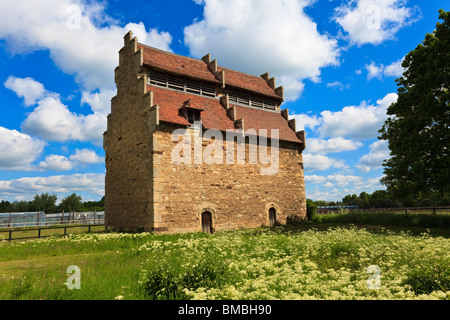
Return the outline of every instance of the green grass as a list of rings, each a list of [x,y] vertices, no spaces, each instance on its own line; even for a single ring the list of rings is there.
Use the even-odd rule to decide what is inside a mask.
[[[424,213],[396,213],[384,212],[370,213],[348,212],[342,213],[320,214],[315,215],[312,220],[319,223],[349,223],[365,225],[390,226],[433,228],[450,228],[450,215],[442,214],[436,214],[436,215]]]
[[[316,223],[306,223],[273,228],[263,228],[222,232],[211,235],[196,233],[181,234],[119,233],[75,234],[68,236],[22,241],[0,241],[0,299],[254,299],[449,299],[450,240],[441,236],[435,236],[428,233],[416,234],[403,230],[392,231],[382,227],[367,229],[344,224],[339,227]],[[69,276],[66,271],[70,265],[77,265],[81,271],[81,289],[69,290],[66,284]],[[367,289],[368,276],[367,269],[371,264],[379,266],[381,273],[381,288],[376,290]],[[438,277],[433,270],[439,270]]]

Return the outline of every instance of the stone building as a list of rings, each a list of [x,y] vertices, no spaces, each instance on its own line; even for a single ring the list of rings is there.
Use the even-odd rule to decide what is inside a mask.
[[[266,73],[259,77],[222,67],[207,54],[200,60],[165,52],[142,44],[129,32],[124,38],[124,46],[119,52],[119,66],[115,69],[116,95],[111,101],[111,112],[107,118],[107,130],[104,134],[104,146],[106,158],[105,199],[105,222],[108,230],[138,230],[162,232],[203,232],[284,224],[290,219],[303,219],[306,215],[306,208],[302,152],[305,147],[304,131],[295,132],[295,120],[288,120],[288,111],[280,108],[283,98],[283,87],[275,87],[275,79]]]

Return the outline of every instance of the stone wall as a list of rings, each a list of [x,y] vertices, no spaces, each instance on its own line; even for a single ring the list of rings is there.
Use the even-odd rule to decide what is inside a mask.
[[[201,231],[201,212],[206,211],[213,213],[213,229],[218,230],[224,230],[269,225],[269,208],[273,206],[276,210],[278,223],[285,224],[287,219],[294,216],[298,219],[304,219],[306,215],[306,209],[302,155],[296,144],[280,142],[278,172],[273,175],[261,175],[261,168],[270,166],[264,165],[258,160],[256,164],[251,164],[249,160],[249,150],[256,151],[258,149],[250,148],[248,143],[245,144],[245,160],[243,164],[226,164],[226,151],[223,155],[223,164],[208,164],[203,161],[199,164],[194,163],[194,148],[193,137],[190,144],[192,160],[190,164],[175,164],[172,160],[172,149],[180,142],[172,140],[172,133],[177,127],[167,124],[161,124],[154,133],[154,145],[153,162],[157,168],[154,172],[154,201],[155,205],[154,224],[156,230],[174,232]],[[203,140],[203,152],[211,142]],[[236,160],[238,147],[234,141],[234,152]],[[227,142],[223,141],[223,148],[227,151]],[[268,151],[269,155],[271,151],[270,145]]]
[[[108,229],[125,230],[135,230],[140,229],[151,230],[153,226],[151,219],[153,215],[152,172],[152,136],[151,132],[158,122],[156,107],[153,107],[152,94],[146,91],[146,76],[141,74],[142,52],[136,50],[137,38],[131,39],[131,32],[124,39],[125,45],[119,52],[119,66],[115,71],[115,79],[117,87],[117,95],[111,99],[111,112],[108,116],[107,129],[104,136],[105,161],[106,167],[105,190],[105,224]]]
[[[251,144],[247,143],[244,164],[213,164],[201,163],[175,164],[172,159],[172,150],[180,142],[172,140],[172,132],[181,127],[159,121],[159,107],[153,105],[153,97],[151,92],[147,92],[147,79],[142,64],[143,59],[142,50],[137,50],[137,40],[129,33],[124,37],[125,45],[119,52],[119,66],[115,71],[115,79],[118,90],[117,94],[111,101],[111,113],[108,117],[108,126],[104,136],[104,146],[106,158],[105,199],[105,222],[107,229],[118,230],[139,230],[163,232],[182,232],[201,231],[201,213],[206,210],[212,213],[212,225],[215,231],[249,227],[256,227],[269,224],[269,208],[275,207],[277,215],[277,222],[284,224],[289,217],[306,218],[306,210],[302,153],[299,144],[280,141],[278,172],[274,175],[261,175],[261,168],[267,167],[259,162],[255,164],[249,163]],[[203,149],[211,143],[202,141]],[[195,152],[193,143],[190,147],[193,156]],[[223,141],[225,151],[228,143]]]

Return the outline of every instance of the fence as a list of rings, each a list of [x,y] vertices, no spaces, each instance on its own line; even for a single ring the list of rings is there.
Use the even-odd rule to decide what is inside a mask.
[[[31,229],[27,229],[23,230],[19,229],[14,229],[10,228],[9,230],[3,229],[5,230],[0,230],[0,240],[9,240],[7,241],[16,240],[22,240],[27,239],[42,238],[52,236],[50,235],[42,235],[41,232],[43,230],[56,231],[54,230],[64,229],[64,233],[59,235],[67,236],[67,229],[83,227],[87,227],[87,233],[91,233],[91,227],[96,227],[104,225],[102,224],[87,224],[89,225],[81,224],[75,224],[77,225],[64,226],[38,227]],[[13,233],[27,233],[37,231],[37,236],[20,237],[14,238],[12,237]],[[1,234],[6,233],[9,235],[6,237],[2,237]]]
[[[92,212],[66,212],[51,214],[46,214],[43,212],[32,212],[0,213],[0,229],[5,228],[52,226],[66,224],[72,225],[73,224],[104,224],[104,211],[98,212],[94,211]]]

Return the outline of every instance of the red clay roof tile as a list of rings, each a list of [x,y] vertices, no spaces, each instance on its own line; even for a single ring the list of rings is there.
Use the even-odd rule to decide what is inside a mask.
[[[253,129],[259,134],[259,129],[267,129],[267,136],[270,137],[270,129],[279,129],[279,139],[282,140],[300,143],[302,142],[297,136],[295,132],[290,128],[286,119],[282,116],[280,112],[273,112],[261,109],[262,110],[236,105],[230,105],[235,106],[236,110],[236,119],[244,118],[244,130]]]
[[[185,102],[190,99],[192,105],[198,109],[202,108],[201,117],[202,125],[207,129],[217,129],[223,131],[230,129],[235,130],[234,122],[227,116],[226,111],[220,103],[218,99],[194,95],[187,93],[171,90],[151,85],[147,85],[148,91],[153,91],[153,103],[159,105],[159,119],[162,121],[186,126],[190,125],[186,118],[180,113],[180,109],[184,106]],[[302,142],[288,125],[288,122],[283,117],[280,112],[274,112],[236,105],[231,105],[236,107],[236,119],[244,118],[244,130],[253,129],[259,134],[259,129],[267,129],[268,138],[270,135],[270,129],[279,129],[279,139],[298,143]]]
[[[216,83],[220,83],[220,81],[216,79],[212,72],[208,70],[207,64],[204,61],[164,51],[138,43],[137,46],[138,50],[142,48],[144,64],[157,69],[164,70],[168,72],[182,76],[186,76],[202,80]],[[256,76],[244,73],[224,67],[218,66],[216,70],[220,71],[225,70],[225,82],[230,85],[258,93],[275,98],[281,99],[267,83],[263,78]]]
[[[178,75],[191,77],[212,82],[220,83],[208,69],[206,63],[201,60],[191,58],[167,52],[154,48],[138,43],[138,51],[141,47],[143,50],[143,61],[146,65],[173,73]]]

